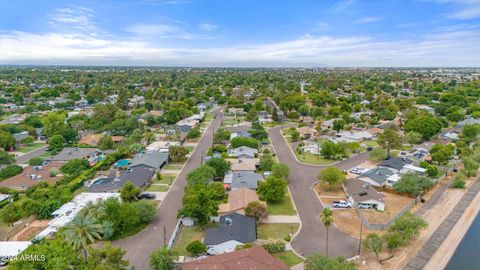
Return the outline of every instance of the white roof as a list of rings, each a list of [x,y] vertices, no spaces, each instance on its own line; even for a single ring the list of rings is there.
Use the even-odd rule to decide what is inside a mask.
[[[179,146],[180,144],[180,142],[173,141],[155,141],[146,147],[147,152],[148,151],[153,151],[168,152],[168,150],[170,146]]]
[[[29,246],[32,244],[30,241],[0,241],[0,258],[3,258],[14,257],[18,255],[22,252]]]
[[[404,166],[403,169],[411,170],[414,171],[423,173],[427,170],[424,168],[420,167],[410,164],[408,164]]]
[[[390,176],[387,178],[388,181],[395,182],[399,181],[401,178],[401,176],[397,174],[394,174]]]
[[[9,194],[0,194],[0,202],[1,202],[11,197],[11,195]]]

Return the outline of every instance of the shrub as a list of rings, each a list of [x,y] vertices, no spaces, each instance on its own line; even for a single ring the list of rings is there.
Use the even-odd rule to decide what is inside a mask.
[[[204,254],[207,250],[207,248],[205,244],[198,240],[196,240],[192,242],[186,247],[187,252],[196,257],[202,254]]]
[[[281,240],[276,240],[278,241],[272,241],[262,244],[263,249],[264,248],[271,254],[277,253],[285,251],[286,242],[285,244],[285,242]]]
[[[28,162],[28,164],[31,166],[38,166],[43,164],[44,160],[42,158],[38,157],[35,157],[31,159]]]
[[[435,177],[438,173],[438,168],[435,166],[431,165],[427,167],[426,174],[431,177]]]
[[[466,183],[464,174],[458,173],[453,177],[451,187],[457,189],[461,189],[465,188]]]
[[[6,179],[14,176],[20,174],[23,170],[23,168],[21,166],[17,165],[10,165],[4,168],[5,169],[0,170],[0,180]]]

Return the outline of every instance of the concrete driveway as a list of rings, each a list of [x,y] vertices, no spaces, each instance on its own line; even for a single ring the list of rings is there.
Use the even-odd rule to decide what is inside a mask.
[[[323,208],[312,187],[318,181],[316,178],[321,170],[330,166],[315,166],[303,164],[298,162],[281,133],[281,127],[275,127],[268,131],[271,140],[278,158],[280,162],[289,164],[290,169],[289,186],[302,223],[301,228],[299,232],[292,241],[292,245],[295,251],[302,255],[309,255],[315,253],[325,254],[326,246],[325,240],[326,234],[326,229],[319,219],[319,214]],[[347,234],[343,233],[334,226],[329,227],[329,255],[349,257],[356,255],[358,247],[358,241]],[[368,159],[368,153],[362,153],[331,166],[335,166],[341,169],[348,169],[362,163]]]
[[[152,252],[157,249],[168,243],[177,222],[177,211],[181,208],[186,180],[186,174],[201,165],[202,155],[205,155],[212,144],[214,131],[220,127],[224,113],[220,112],[221,108],[217,108],[212,112],[217,112],[218,116],[214,119],[207,130],[204,134],[196,148],[180,173],[176,181],[174,182],[164,200],[157,210],[157,214],[154,220],[144,229],[138,233],[129,237],[122,239],[113,242],[113,245],[121,247],[127,251],[126,257],[136,269],[141,270],[150,269],[149,257]],[[166,234],[164,236],[164,226]]]

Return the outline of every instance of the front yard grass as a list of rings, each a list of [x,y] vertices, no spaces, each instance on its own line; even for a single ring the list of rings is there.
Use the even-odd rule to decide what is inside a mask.
[[[176,177],[176,175],[161,175],[161,180],[155,180],[154,183],[157,184],[164,184],[171,185]]]
[[[156,185],[152,184],[146,191],[155,192],[167,192],[169,188],[169,185]]]
[[[183,163],[171,163],[167,165],[163,168],[166,170],[179,170],[183,167]]]
[[[294,151],[296,156],[299,161],[309,164],[322,165],[326,165],[331,164],[335,162],[338,162],[338,160],[334,160],[326,159],[316,155],[306,152],[305,152],[301,154],[296,151]]]
[[[16,151],[23,153],[27,153],[37,149],[45,145],[45,143],[41,142],[36,142],[38,143],[33,143],[30,145],[23,146],[18,148]]]
[[[272,255],[279,259],[283,262],[289,267],[291,267],[300,263],[303,262],[303,259],[299,257],[292,251],[285,251],[283,252],[279,252]]]
[[[295,215],[296,213],[295,209],[293,207],[289,193],[287,192],[285,196],[282,201],[276,202],[267,202],[267,206],[269,214],[272,215]]]
[[[187,256],[188,252],[186,251],[186,247],[192,242],[196,240],[200,240],[201,241],[204,236],[204,230],[198,227],[187,227],[183,226],[177,240],[173,248],[173,250],[177,252],[179,256]]]
[[[281,240],[285,238],[291,234],[293,235],[297,231],[299,227],[299,223],[262,223],[258,225],[257,230],[257,235],[259,239],[270,240]]]

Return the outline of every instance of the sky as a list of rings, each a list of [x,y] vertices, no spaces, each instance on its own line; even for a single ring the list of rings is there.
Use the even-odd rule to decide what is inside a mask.
[[[34,0],[0,0],[0,64],[63,65],[109,65],[164,66],[239,67],[480,67],[480,0],[307,0],[138,0],[134,1],[120,0],[60,0],[56,1]]]

